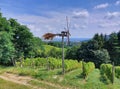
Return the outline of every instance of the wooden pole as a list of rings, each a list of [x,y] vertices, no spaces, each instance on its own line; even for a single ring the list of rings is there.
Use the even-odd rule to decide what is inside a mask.
[[[114,66],[114,62],[112,62],[112,84],[114,84],[114,80],[115,72]]]
[[[64,34],[62,34],[62,74],[64,75],[65,72],[64,67]]]

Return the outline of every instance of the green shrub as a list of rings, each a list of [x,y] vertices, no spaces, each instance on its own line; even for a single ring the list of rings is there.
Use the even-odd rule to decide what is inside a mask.
[[[87,78],[88,74],[94,70],[95,68],[95,66],[93,62],[89,62],[87,63],[83,62],[83,70],[82,74],[85,79]]]
[[[102,64],[100,67],[100,71],[102,76],[109,80],[111,81],[109,82],[113,82],[113,76],[112,69],[112,65],[110,64]]]
[[[78,62],[77,60],[65,60],[65,69],[66,73],[68,71],[70,71],[74,69],[81,68],[82,66],[82,62]]]
[[[118,78],[120,78],[120,66],[116,66],[115,69],[115,76]]]

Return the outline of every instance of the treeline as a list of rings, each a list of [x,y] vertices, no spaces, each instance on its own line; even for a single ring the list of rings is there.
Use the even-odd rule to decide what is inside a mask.
[[[22,60],[24,58],[39,57],[40,55],[40,53],[43,48],[42,43],[43,45],[43,43],[40,38],[36,37],[34,37],[32,33],[31,34],[30,29],[23,25],[22,25],[15,20],[16,19],[10,18],[8,21],[4,16],[3,18],[2,13],[0,13],[0,64],[3,65],[15,65],[15,61],[20,60]]]
[[[72,59],[76,60],[81,61],[81,59],[84,59],[85,62],[89,62],[90,61],[95,63],[95,66],[99,68],[102,63],[110,63],[115,62],[113,63],[117,66],[118,65],[120,65],[120,32],[116,32],[112,33],[110,35],[96,34],[95,34],[93,38],[87,42],[82,42],[79,47],[77,46],[69,47],[71,48],[67,49],[66,54],[66,58],[69,59],[69,58]]]
[[[3,14],[1,12],[0,15],[0,65],[5,65],[7,66],[11,65],[15,65],[16,63],[16,61],[20,61],[22,63],[23,60],[27,58],[34,58],[41,57],[45,58],[48,57],[61,58],[62,56],[62,52],[61,48],[57,48],[60,47],[61,43],[55,43],[55,45],[58,45],[58,47],[55,47],[54,44],[51,43],[47,43],[43,42],[39,37],[32,36],[34,35],[30,32],[30,30],[27,26],[23,25],[22,25],[14,19],[13,18],[7,19],[1,15]],[[52,45],[54,46],[49,46]]]

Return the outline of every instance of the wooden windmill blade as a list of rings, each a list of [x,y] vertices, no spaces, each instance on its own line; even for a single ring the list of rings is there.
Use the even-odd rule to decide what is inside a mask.
[[[70,45],[70,36],[69,38],[70,34],[69,30],[67,30],[67,31],[67,45]]]
[[[43,38],[46,40],[51,40],[57,35],[55,34],[51,33],[47,33],[43,35]]]
[[[68,21],[68,17],[66,16],[67,28],[67,45],[70,45],[70,40],[69,35],[70,37],[69,26]]]

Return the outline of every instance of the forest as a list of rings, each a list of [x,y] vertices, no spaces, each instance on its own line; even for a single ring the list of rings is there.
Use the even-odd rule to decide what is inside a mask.
[[[120,85],[120,82],[118,82],[120,78],[120,31],[118,32],[114,32],[108,35],[104,34],[100,34],[96,33],[93,37],[92,39],[78,43],[73,43],[71,42],[70,46],[65,45],[65,75],[62,75],[61,71],[62,65],[61,58],[62,60],[62,55],[61,42],[48,42],[42,41],[40,37],[35,37],[27,26],[23,25],[20,24],[17,20],[13,18],[7,19],[8,18],[2,16],[2,13],[0,13],[0,67],[0,73],[3,73],[7,71],[7,73],[12,73],[27,76],[31,76],[42,81],[47,81],[55,84],[55,81],[60,86],[64,85],[65,87],[61,88],[61,87],[55,89],[67,89],[67,87],[71,87],[70,89],[101,89],[118,89],[120,88],[119,83]],[[37,84],[36,81],[32,81],[32,84],[40,85],[38,84],[40,83]],[[92,80],[92,77],[94,77],[94,74],[96,79]],[[47,86],[45,84],[41,84],[43,87]],[[53,87],[51,89],[55,88],[55,86],[51,85],[48,85]],[[50,87],[46,87],[46,89],[50,89]],[[80,83],[84,81],[84,84]],[[56,76],[54,77],[51,76]],[[100,85],[98,86],[95,85]]]

